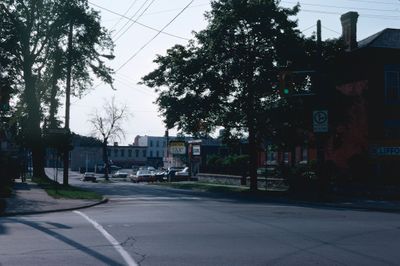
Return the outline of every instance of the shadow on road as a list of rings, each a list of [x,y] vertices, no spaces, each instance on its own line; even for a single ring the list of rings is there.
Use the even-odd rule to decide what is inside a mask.
[[[36,222],[26,220],[17,218],[5,218],[0,220],[0,235],[2,228],[4,228],[3,223],[19,223],[31,227],[44,233],[49,236],[54,238],[92,257],[105,264],[118,266],[123,264],[120,263],[102,254],[97,251],[78,242],[63,235],[43,226]],[[68,229],[73,229],[66,225],[61,224],[57,223],[47,223],[57,228]]]

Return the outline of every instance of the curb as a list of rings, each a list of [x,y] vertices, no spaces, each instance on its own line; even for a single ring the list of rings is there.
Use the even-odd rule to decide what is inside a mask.
[[[61,212],[70,211],[87,208],[93,207],[98,205],[107,203],[109,200],[108,198],[104,197],[102,197],[104,198],[100,201],[94,203],[76,207],[68,208],[55,209],[51,210],[37,211],[17,212],[13,213],[6,213],[0,214],[0,217],[9,217],[26,215],[30,215],[41,214],[50,213]]]

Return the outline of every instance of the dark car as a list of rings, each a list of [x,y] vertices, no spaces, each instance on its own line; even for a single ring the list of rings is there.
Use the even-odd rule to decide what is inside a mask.
[[[173,181],[177,180],[176,176],[176,172],[182,171],[185,168],[183,167],[169,167],[166,173],[167,179],[171,181]]]
[[[168,180],[167,175],[167,171],[163,170],[157,170],[159,171],[155,171],[153,175],[154,175],[154,177],[155,181],[162,182],[164,182]]]

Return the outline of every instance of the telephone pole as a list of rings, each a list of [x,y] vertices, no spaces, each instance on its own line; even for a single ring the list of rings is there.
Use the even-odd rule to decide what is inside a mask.
[[[66,95],[65,118],[65,133],[67,136],[64,150],[63,167],[63,185],[68,185],[69,173],[68,174],[69,168],[69,138],[70,130],[69,126],[70,114],[70,105],[71,83],[72,61],[72,52],[73,46],[72,42],[73,34],[73,22],[71,18],[69,26],[68,41],[68,51],[67,66],[66,89]]]

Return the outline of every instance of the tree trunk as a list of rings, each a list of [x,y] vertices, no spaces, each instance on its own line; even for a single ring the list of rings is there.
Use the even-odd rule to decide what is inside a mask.
[[[57,104],[57,98],[56,100],[57,92],[57,84],[60,74],[60,60],[61,62],[60,53],[56,52],[55,60],[53,68],[53,72],[52,83],[50,100],[49,117],[49,124],[50,128],[55,128],[57,127],[56,118],[55,118],[57,110],[58,105]]]
[[[28,123],[26,132],[28,143],[32,150],[33,178],[41,178],[45,177],[45,173],[44,168],[45,165],[44,160],[45,152],[43,144],[42,134],[40,124],[40,106],[37,97],[36,93],[35,80],[32,73],[32,64],[27,60],[29,62],[25,62],[24,69],[25,93],[28,115]]]
[[[102,147],[103,149],[103,154],[104,170],[104,176],[107,181],[109,178],[109,167],[110,169],[109,163],[107,149],[107,145],[108,141],[104,139]]]
[[[257,148],[255,129],[253,125],[250,125],[248,131],[249,129],[249,135],[248,139],[249,145],[249,166],[250,186],[250,190],[253,191],[257,191],[258,187],[257,178],[257,174],[258,156],[257,151],[258,153],[258,146]]]

